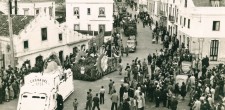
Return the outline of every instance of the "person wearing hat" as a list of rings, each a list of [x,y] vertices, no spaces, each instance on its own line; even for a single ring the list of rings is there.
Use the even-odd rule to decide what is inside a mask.
[[[78,104],[79,104],[77,100],[77,98],[75,98],[73,104],[74,110],[78,110],[77,107],[78,109]]]

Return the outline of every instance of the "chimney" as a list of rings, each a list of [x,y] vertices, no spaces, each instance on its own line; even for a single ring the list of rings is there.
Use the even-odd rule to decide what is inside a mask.
[[[12,2],[13,1],[9,0],[9,13],[11,16],[12,12]]]
[[[18,8],[17,4],[17,0],[15,0],[15,15],[17,15],[17,10]]]

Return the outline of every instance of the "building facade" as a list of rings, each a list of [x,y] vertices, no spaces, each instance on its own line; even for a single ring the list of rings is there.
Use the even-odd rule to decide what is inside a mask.
[[[104,32],[105,34],[105,36],[111,36],[111,32],[113,28],[113,7],[114,1],[112,0],[66,0],[66,18],[67,26],[75,31],[76,31],[88,34],[92,34],[96,35],[100,32]]]
[[[35,16],[39,14],[45,14],[50,16],[55,17],[55,1],[53,0],[12,0],[11,3],[11,14],[16,15],[28,15]],[[4,14],[8,14],[10,12],[9,9],[9,5],[8,0],[0,0],[0,12],[1,10]]]
[[[224,0],[219,1],[219,7],[213,6],[210,1],[194,0],[182,0],[182,1],[179,7],[179,21],[178,19],[179,24],[178,29],[179,31],[177,36],[181,43],[184,43],[185,47],[190,50],[190,52],[195,54],[200,58],[207,56],[209,57],[210,61],[223,61],[225,57],[224,51],[225,43],[224,45],[225,39],[225,8],[225,4]]]
[[[69,55],[75,51],[84,50],[88,48],[88,43],[90,36],[86,36],[73,31],[67,30],[69,29],[65,26],[61,25],[55,20],[51,17],[47,15],[43,15],[40,14],[36,17],[32,16],[16,15],[12,17],[13,25],[13,33],[14,49],[17,66],[20,67],[26,62],[30,63],[32,67],[36,64],[37,60],[43,59],[43,60],[47,58],[52,52],[58,53],[58,56],[61,61],[64,61],[66,56]],[[4,43],[1,39],[1,43],[2,47],[5,46],[2,50],[7,51],[3,54],[5,54],[9,53],[8,47],[9,43],[8,30],[7,16],[3,15],[2,17],[1,15],[1,22],[6,22],[2,28],[0,33],[1,37],[2,38],[6,39]],[[8,59],[4,59],[6,63],[12,59],[8,58]],[[6,50],[3,49],[5,48]]]

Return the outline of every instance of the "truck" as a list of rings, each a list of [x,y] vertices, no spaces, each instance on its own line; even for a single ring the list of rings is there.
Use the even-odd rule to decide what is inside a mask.
[[[44,70],[41,72],[35,73],[31,73],[25,76],[24,79],[24,83],[21,88],[20,91],[18,103],[17,108],[17,110],[56,110],[60,102],[59,102],[58,98],[61,97],[61,103],[67,99],[74,91],[73,80],[73,75],[71,69],[68,69],[64,70],[61,65],[59,60],[56,55],[57,54],[53,54],[45,61],[44,66]]]
[[[132,35],[136,36],[137,34],[137,28],[136,21],[134,20],[126,20],[124,24],[124,32],[125,36],[132,36]]]

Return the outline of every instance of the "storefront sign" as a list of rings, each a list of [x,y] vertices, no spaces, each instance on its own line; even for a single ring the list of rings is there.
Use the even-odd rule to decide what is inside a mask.
[[[31,79],[28,83],[32,85],[38,85],[41,86],[49,84],[48,83],[47,79],[37,78],[33,79]]]

